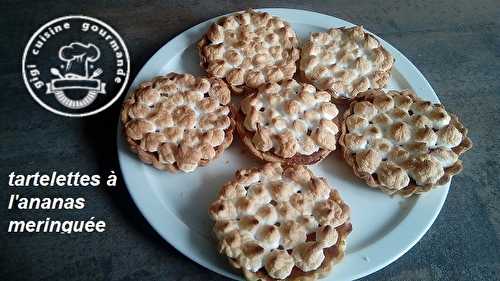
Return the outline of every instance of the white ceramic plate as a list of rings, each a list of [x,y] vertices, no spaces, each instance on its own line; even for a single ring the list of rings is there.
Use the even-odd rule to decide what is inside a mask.
[[[217,254],[216,245],[211,233],[212,223],[208,215],[207,210],[221,185],[232,177],[236,169],[251,167],[258,164],[251,156],[242,153],[243,148],[237,140],[233,144],[219,159],[207,166],[188,174],[182,173],[173,174],[157,170],[140,162],[127,148],[120,130],[118,136],[118,155],[123,175],[130,194],[144,216],[161,236],[182,253],[203,266],[220,274],[236,279],[241,279],[240,275],[229,266],[225,259]],[[337,265],[325,280],[350,280],[362,277],[381,269],[397,259],[412,247],[426,232],[437,216],[445,200],[449,185],[434,190],[422,196],[416,196],[411,199],[403,199],[397,196],[392,198],[380,192],[367,187],[365,183],[354,176],[351,170],[342,160],[338,151],[311,169],[317,174],[327,178],[329,183],[339,190],[344,200],[351,206],[353,231],[348,238],[345,259]],[[173,71],[181,73],[203,74],[195,46],[196,42],[207,30],[213,19],[197,25],[182,33],[163,46],[145,65],[134,80],[131,89],[135,88],[140,82]],[[382,39],[382,44],[392,53],[396,61],[388,89],[413,89],[420,97],[438,103],[438,98],[429,84],[416,67],[397,50]],[[353,24],[331,16],[308,11],[289,9],[262,9],[289,22],[301,39],[307,38],[309,33],[315,31],[323,31],[331,27],[352,26]]]

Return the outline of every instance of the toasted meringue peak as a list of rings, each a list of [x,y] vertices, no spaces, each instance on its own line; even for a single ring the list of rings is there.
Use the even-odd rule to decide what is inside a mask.
[[[291,274],[291,272],[295,264],[293,257],[289,255],[286,251],[276,250],[267,255],[267,260],[265,264],[265,268],[269,275],[273,278],[280,279],[284,279]]]
[[[311,271],[316,269],[320,266],[323,261],[325,257],[323,251],[323,244],[320,242],[306,242],[293,249],[292,255],[293,255],[297,267],[306,272]]]

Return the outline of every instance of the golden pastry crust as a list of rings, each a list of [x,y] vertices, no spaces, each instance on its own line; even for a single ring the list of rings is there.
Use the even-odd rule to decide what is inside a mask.
[[[214,232],[219,242],[219,252],[227,256],[231,265],[236,268],[241,269],[248,280],[315,280],[326,275],[332,268],[334,264],[343,258],[347,237],[353,228],[350,222],[350,209],[342,200],[338,192],[330,187],[324,178],[315,177],[309,169],[304,166],[283,166],[279,163],[267,163],[258,168],[244,169],[236,172],[235,178],[223,186],[216,200],[209,208],[210,217],[215,221]]]
[[[353,100],[345,113],[339,142],[342,148],[344,157],[357,176],[365,180],[369,186],[377,188],[389,194],[399,193],[406,197],[429,191],[435,186],[442,185],[450,181],[452,176],[458,174],[463,169],[462,161],[457,158],[472,147],[472,142],[467,135],[468,131],[459,121],[455,115],[448,113],[442,105],[421,100],[414,93],[407,90],[399,92],[395,91],[370,90],[359,95]]]
[[[383,88],[389,82],[394,59],[390,53],[385,49],[375,37],[364,31],[362,25],[349,28],[344,27],[338,28],[332,28],[325,32],[319,32],[311,33],[309,40],[302,49],[299,67],[299,74],[303,80],[314,85],[319,89],[329,91],[338,103],[352,99],[358,94],[367,90]]]
[[[238,133],[242,141],[254,155],[263,160],[273,162],[282,162],[292,165],[303,165],[316,163],[324,158],[332,151],[336,149],[336,136],[339,130],[337,124],[338,109],[331,101],[331,97],[327,92],[317,91],[312,85],[299,83],[291,79],[275,83],[269,83],[262,86],[255,92],[244,98],[241,102],[240,110],[234,114]]]
[[[150,81],[144,82],[124,101],[121,114],[124,135],[130,148],[144,162],[161,170],[191,172],[199,166],[204,166],[217,157],[232,143],[233,136],[234,122],[231,118],[229,104],[231,98],[230,91],[225,82],[216,78],[197,78],[189,74],[171,73],[165,76],[157,77]]]
[[[251,89],[257,88],[267,82],[275,82],[292,78],[296,71],[296,62],[299,58],[298,40],[295,33],[289,24],[276,17],[264,12],[259,12],[251,10],[241,12],[223,17],[211,25],[208,31],[197,44],[201,61],[200,65],[205,69],[210,76],[224,79],[235,93],[246,93]]]

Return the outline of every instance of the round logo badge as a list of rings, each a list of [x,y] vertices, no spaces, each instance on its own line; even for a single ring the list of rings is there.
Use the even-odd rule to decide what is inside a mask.
[[[46,109],[57,114],[70,117],[81,117],[95,114],[111,106],[125,90],[129,78],[130,68],[130,60],[127,48],[123,40],[115,30],[105,23],[97,19],[78,15],[57,18],[45,24],[32,35],[24,51],[22,63],[24,80],[27,88],[35,100]]]

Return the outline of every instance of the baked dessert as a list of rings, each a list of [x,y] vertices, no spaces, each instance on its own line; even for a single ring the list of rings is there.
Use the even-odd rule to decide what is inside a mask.
[[[234,93],[244,93],[250,88],[256,88],[267,82],[274,82],[292,78],[296,70],[296,62],[299,58],[298,40],[295,33],[288,23],[267,13],[249,10],[223,17],[211,25],[208,31],[198,43],[198,47],[201,60],[201,65],[207,72],[211,76],[223,79],[229,84]]]
[[[234,179],[223,186],[216,200],[209,208],[210,215],[215,222],[214,231],[219,243],[218,252],[228,257],[230,264],[236,268],[241,269],[248,280],[315,280],[327,274],[335,264],[343,258],[347,237],[352,229],[350,221],[350,209],[341,199],[337,190],[330,187],[324,178],[316,177],[304,166],[283,166],[279,163],[267,163],[261,167],[237,171]]]
[[[157,77],[150,81],[144,82],[124,101],[121,114],[125,137],[130,148],[144,162],[162,170],[191,172],[199,166],[204,166],[221,154],[231,143],[233,139],[234,122],[231,118],[229,104],[231,97],[229,88],[224,81],[216,78],[197,78],[189,74],[171,73],[162,77]]]
[[[342,131],[339,142],[342,148],[344,157],[357,176],[365,180],[369,186],[378,188],[389,194],[398,192],[405,196],[426,192],[435,186],[442,185],[450,181],[452,176],[459,173],[463,167],[459,156],[472,147],[472,143],[467,134],[467,129],[463,126],[455,115],[448,113],[442,105],[421,100],[413,93],[407,90],[399,92],[395,91],[370,90],[357,96],[344,114],[344,120],[342,124]]]
[[[336,135],[339,131],[336,121],[338,110],[336,106],[330,102],[331,97],[327,92],[317,91],[314,86],[307,84],[301,84],[291,78],[278,83],[267,83],[241,101],[240,109],[235,113],[236,127],[241,140],[255,156],[263,160],[273,162],[282,162],[292,165],[298,165],[313,164],[323,159],[336,148]]]
[[[314,85],[319,89],[329,91],[337,102],[347,101],[353,98],[359,93],[371,89],[377,89],[382,88],[389,82],[394,59],[390,53],[385,49],[375,37],[364,31],[362,25],[349,28],[344,27],[338,28],[332,28],[325,32],[316,32],[312,33],[302,49],[299,70],[300,75],[303,80]]]

